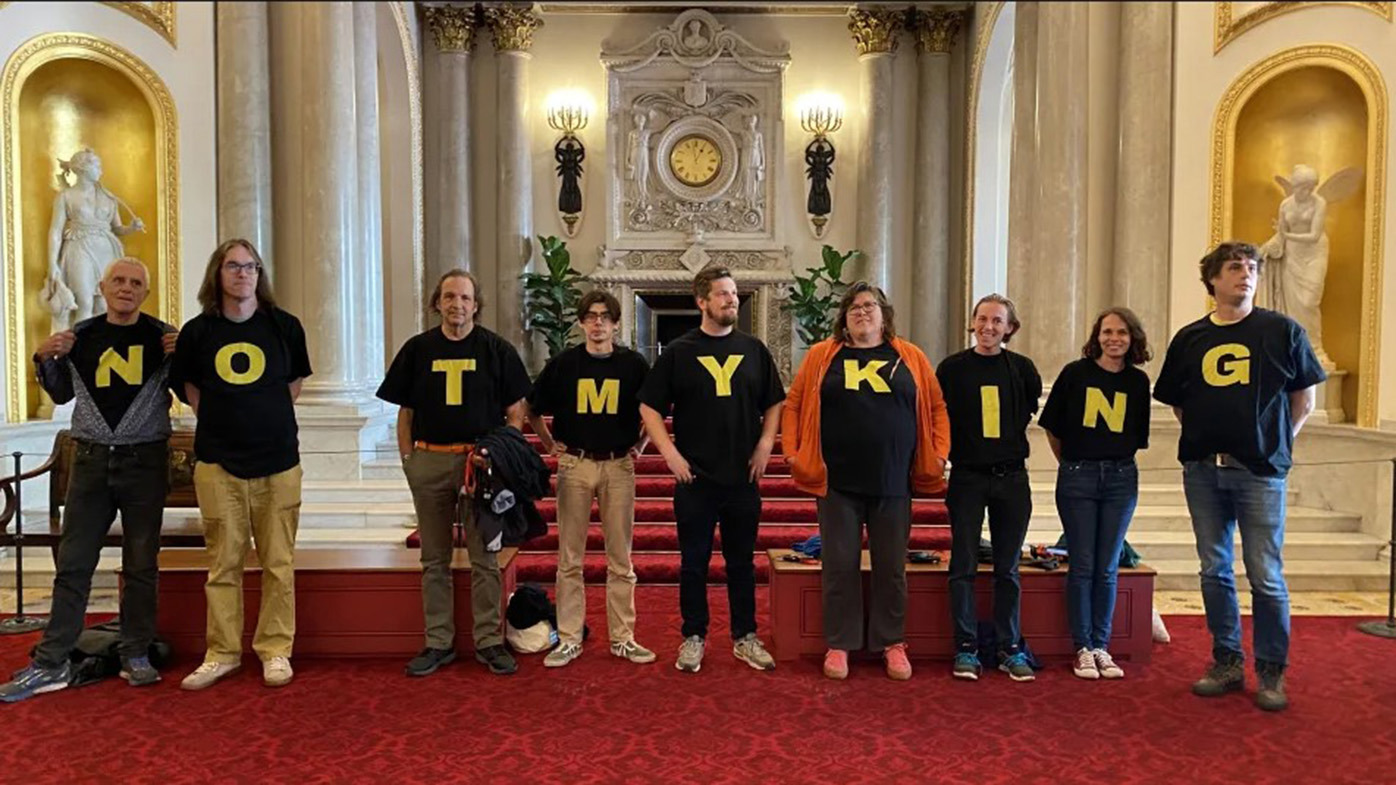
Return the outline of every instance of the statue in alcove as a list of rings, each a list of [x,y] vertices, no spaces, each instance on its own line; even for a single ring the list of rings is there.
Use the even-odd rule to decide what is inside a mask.
[[[118,237],[145,230],[144,224],[125,203],[99,182],[103,173],[101,159],[91,149],[83,149],[66,161],[59,160],[61,171],[57,178],[61,193],[55,198],[49,236],[48,258],[49,264],[48,278],[43,287],[42,298],[51,312],[54,332],[68,329],[78,322],[105,311],[105,303],[97,287],[106,267],[112,261],[125,255],[122,244]],[[122,208],[131,215],[131,223],[124,226],[121,219]],[[69,183],[69,175],[76,179]]]
[[[764,139],[762,132],[758,128],[758,117],[754,114],[745,117],[745,130],[743,134],[744,149],[743,192],[749,204],[755,204],[760,200],[761,186],[765,176]]]
[[[652,132],[647,128],[648,118],[646,111],[636,111],[633,115],[634,128],[628,133],[626,156],[627,179],[632,183],[635,202],[640,205],[645,205],[648,186],[649,168],[649,140]]]
[[[1363,172],[1356,168],[1347,168],[1335,173],[1320,185],[1317,170],[1303,164],[1295,166],[1289,180],[1279,175],[1275,179],[1286,195],[1280,204],[1277,218],[1274,223],[1275,234],[1262,245],[1261,252],[1269,266],[1267,292],[1270,307],[1288,315],[1304,327],[1317,354],[1325,367],[1331,369],[1334,365],[1323,350],[1321,308],[1329,259],[1329,243],[1325,228],[1327,206],[1355,194],[1360,184]]]

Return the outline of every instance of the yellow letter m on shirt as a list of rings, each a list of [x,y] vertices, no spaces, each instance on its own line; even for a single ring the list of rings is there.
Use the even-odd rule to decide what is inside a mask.
[[[617,414],[620,390],[620,381],[616,379],[603,379],[598,389],[597,379],[578,379],[577,386],[577,414]]]

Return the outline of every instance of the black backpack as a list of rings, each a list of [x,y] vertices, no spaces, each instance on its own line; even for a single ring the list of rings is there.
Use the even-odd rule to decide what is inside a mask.
[[[120,636],[120,623],[117,618],[83,629],[69,657],[71,667],[70,686],[85,686],[119,674],[121,670],[121,660],[119,652]],[[171,659],[172,650],[168,642],[157,636],[151,644],[148,656],[153,666],[158,669],[168,665]]]

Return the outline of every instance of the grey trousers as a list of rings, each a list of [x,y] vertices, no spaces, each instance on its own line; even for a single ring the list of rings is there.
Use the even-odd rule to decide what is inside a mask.
[[[906,564],[911,518],[911,497],[877,497],[843,493],[830,488],[826,496],[816,501],[822,544],[822,586],[824,635],[829,648],[850,651],[862,649],[864,644],[864,611],[861,566],[863,524],[867,526],[871,564],[871,597],[867,621],[867,649],[878,653],[889,645],[904,642],[905,620],[907,601]]]

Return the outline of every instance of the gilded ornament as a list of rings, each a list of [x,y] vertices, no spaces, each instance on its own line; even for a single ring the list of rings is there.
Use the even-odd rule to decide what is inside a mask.
[[[902,11],[878,8],[879,9],[854,9],[849,11],[850,20],[848,28],[854,39],[859,55],[880,54],[894,54],[898,45],[897,31],[902,27],[904,16]]]
[[[1228,44],[1252,28],[1282,15],[1311,8],[1341,6],[1346,6],[1367,10],[1390,22],[1393,18],[1393,2],[1380,2],[1345,0],[1318,2],[1298,0],[1290,2],[1263,2],[1237,16],[1232,2],[1214,2],[1214,54],[1219,52]]]
[[[446,53],[468,53],[472,50],[476,19],[474,10],[468,7],[451,5],[427,6],[425,10],[426,21],[438,51]]]
[[[493,45],[497,51],[515,51],[526,52],[531,48],[533,34],[543,23],[530,7],[506,5],[487,8],[485,12],[486,19],[491,26]]]
[[[914,29],[919,51],[927,53],[949,53],[954,45],[955,39],[964,22],[965,12],[957,10],[947,11],[939,7],[928,13],[918,13]]]
[[[158,33],[170,43],[172,47],[177,47],[176,36],[176,3],[171,1],[153,2],[107,2],[102,3],[114,8],[136,19]]]

